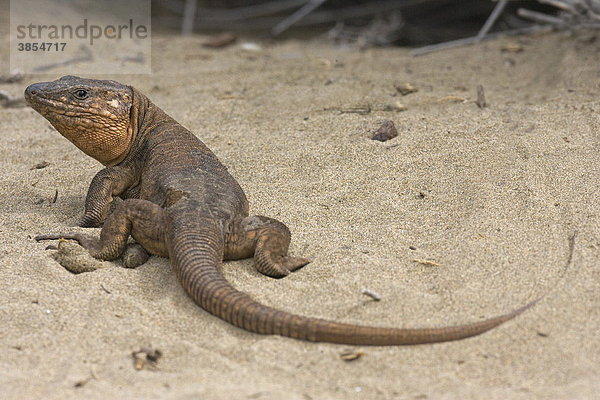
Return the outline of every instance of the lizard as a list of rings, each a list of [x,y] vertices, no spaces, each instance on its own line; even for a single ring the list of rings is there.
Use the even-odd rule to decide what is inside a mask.
[[[513,311],[473,323],[435,328],[396,328],[349,324],[293,314],[257,302],[249,295],[236,289],[226,280],[221,271],[222,261],[254,257],[254,267],[262,274],[276,278],[281,278],[309,263],[309,259],[287,255],[291,237],[290,230],[280,221],[264,216],[249,216],[249,204],[242,188],[215,155],[200,139],[173,119],[135,88],[113,81],[64,76],[54,81],[36,83],[26,87],[25,96],[28,105],[48,120],[60,134],[106,167],[94,176],[87,193],[81,227],[102,227],[99,238],[77,232],[39,235],[36,240],[72,239],[87,249],[94,258],[111,261],[123,255],[127,266],[134,267],[146,261],[150,254],[168,258],[179,281],[192,300],[209,313],[245,330],[261,334],[274,334],[308,341],[358,345],[407,345],[441,342],[462,339],[483,333],[515,317],[534,305],[539,298]],[[116,196],[124,199],[111,211],[111,204]],[[128,244],[129,235],[135,240],[135,244]]]

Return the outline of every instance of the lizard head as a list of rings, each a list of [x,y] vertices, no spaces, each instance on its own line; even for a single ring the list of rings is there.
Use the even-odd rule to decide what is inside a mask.
[[[136,113],[132,111],[134,100],[134,92],[132,88],[114,81],[86,79],[73,76],[64,76],[56,81],[31,84],[25,91],[25,99],[30,106],[44,117],[56,128],[58,132],[74,144],[86,154],[109,166],[118,164],[126,157],[132,146],[137,130]]]

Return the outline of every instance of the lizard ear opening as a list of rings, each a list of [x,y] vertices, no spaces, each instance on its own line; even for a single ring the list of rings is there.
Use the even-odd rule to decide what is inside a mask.
[[[128,129],[128,133],[131,141],[134,140],[138,130],[139,116],[139,112],[141,104],[141,100],[139,95],[133,87],[129,86],[128,87],[131,91],[132,96],[130,97],[132,98],[130,110],[130,123]]]

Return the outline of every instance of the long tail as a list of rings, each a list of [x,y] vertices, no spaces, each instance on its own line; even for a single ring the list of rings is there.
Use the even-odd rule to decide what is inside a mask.
[[[259,303],[246,294],[235,289],[223,276],[220,269],[223,252],[223,239],[219,229],[213,220],[205,219],[200,221],[188,218],[175,218],[171,224],[169,235],[171,239],[170,250],[170,259],[177,276],[187,292],[198,305],[210,313],[240,328],[253,332],[264,334],[273,334],[316,342],[326,342],[357,345],[410,345],[458,340],[483,333],[517,316],[537,303],[537,299],[511,312],[476,323],[440,328],[408,329],[373,327],[341,323],[291,314]]]

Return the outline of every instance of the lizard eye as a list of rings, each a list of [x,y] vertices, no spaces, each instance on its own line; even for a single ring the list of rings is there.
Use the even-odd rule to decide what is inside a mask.
[[[87,91],[84,89],[76,89],[73,93],[73,94],[77,99],[82,100],[86,99],[89,95]]]

